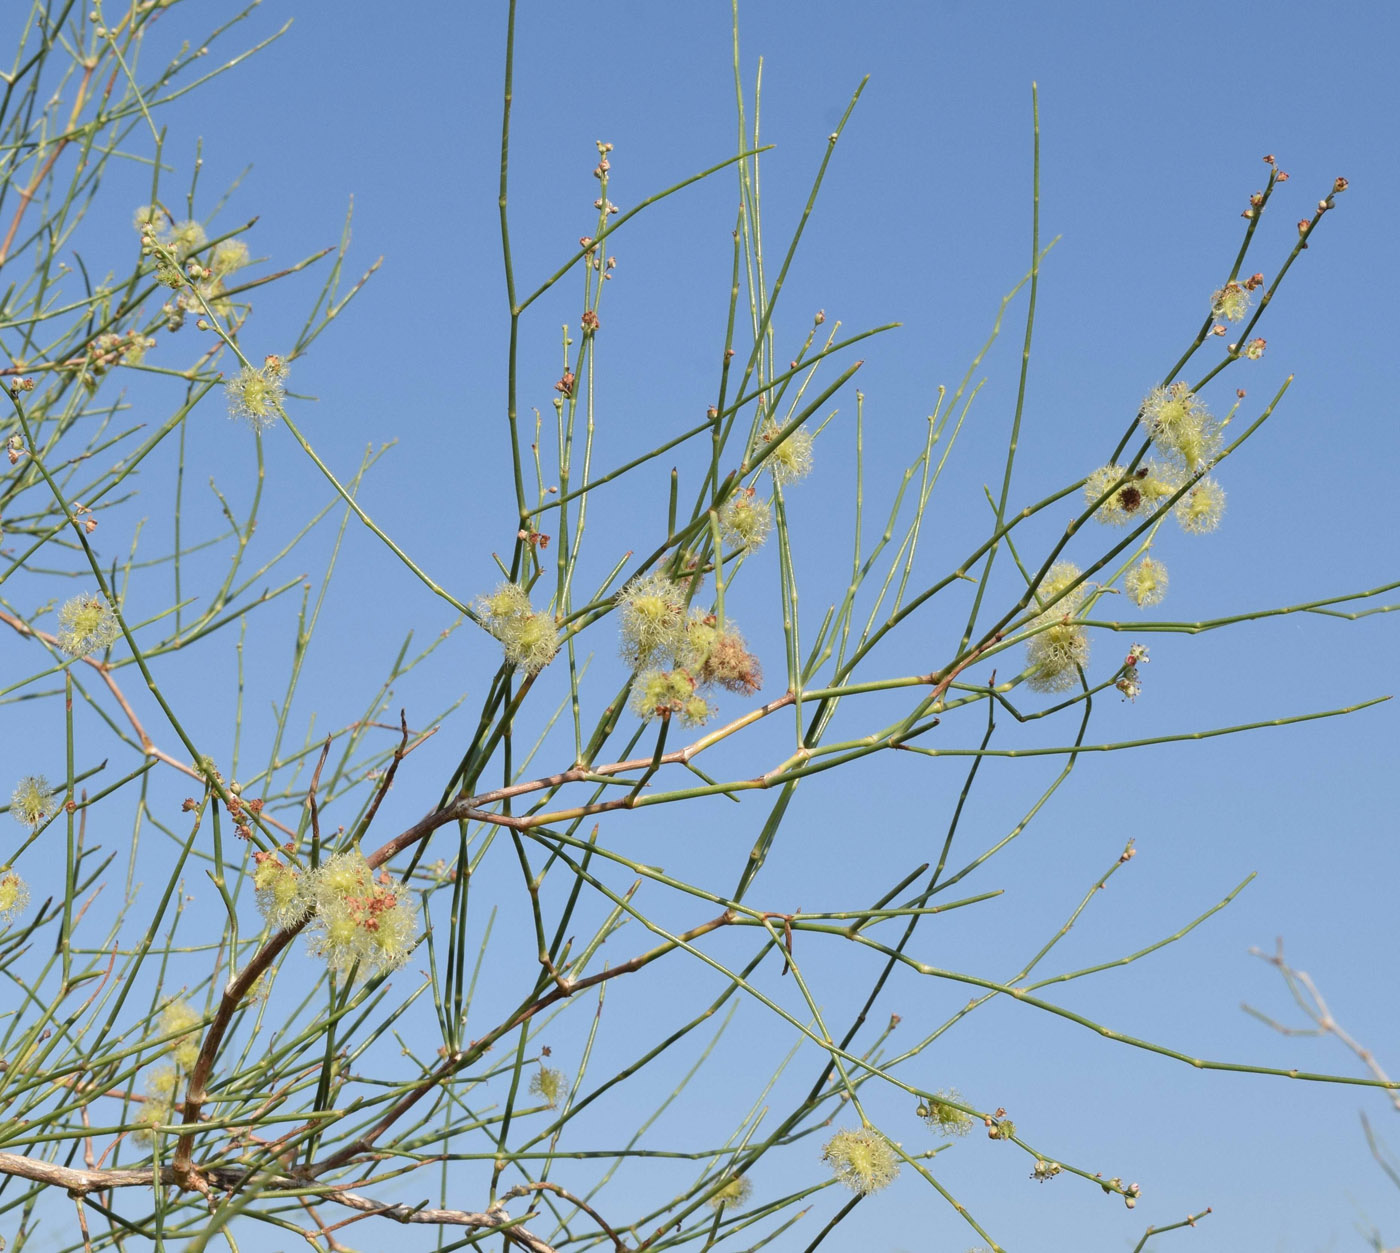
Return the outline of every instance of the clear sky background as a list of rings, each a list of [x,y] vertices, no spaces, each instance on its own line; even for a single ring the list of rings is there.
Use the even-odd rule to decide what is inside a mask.
[[[1395,578],[1397,232],[1397,11],[1392,5],[857,4],[748,3],[741,16],[745,82],[763,57],[764,204],[770,249],[785,242],[834,125],[863,74],[872,77],[835,156],[776,323],[785,355],[819,308],[849,329],[903,323],[863,348],[868,493],[881,513],[943,384],[956,385],[1030,258],[1031,82],[1040,84],[1043,238],[1061,237],[1044,266],[1014,503],[1029,503],[1094,467],[1192,336],[1237,249],[1247,197],[1266,182],[1265,152],[1291,173],[1262,229],[1256,265],[1270,275],[1337,174],[1352,182],[1261,325],[1267,356],[1226,376],[1257,410],[1290,372],[1297,379],[1275,418],[1224,474],[1231,507],[1215,536],[1162,540],[1173,583],[1162,617],[1209,618],[1368,588]],[[300,424],[332,467],[351,474],[366,444],[397,440],[361,496],[367,508],[431,573],[464,599],[489,587],[514,535],[504,416],[506,306],[495,218],[504,3],[332,4],[267,0],[244,31],[291,30],[263,54],[170,113],[167,155],[184,168],[203,137],[202,206],[252,164],[218,222],[261,215],[249,246],[280,265],[336,240],[349,196],[356,202],[351,265],[384,267],[292,376]],[[1132,836],[1140,851],[1065,942],[1057,970],[1123,955],[1176,930],[1257,871],[1233,906],[1150,961],[1073,987],[1063,1002],[1099,1021],[1205,1058],[1359,1074],[1336,1043],[1281,1039],[1239,1011],[1242,999],[1284,1017],[1288,1000],[1274,973],[1247,952],[1281,936],[1349,1030],[1399,1073],[1396,707],[1343,719],[1085,761],[1022,842],[976,882],[1000,900],[927,926],[921,954],[949,966],[1006,976],[1051,933]],[[1009,1250],[1131,1249],[1144,1229],[1213,1206],[1200,1228],[1162,1239],[1181,1252],[1364,1250],[1370,1223],[1400,1242],[1400,1197],[1366,1152],[1358,1110],[1400,1146],[1396,1114],[1377,1092],[1198,1073],[1013,1005],[990,1005],[927,1057],[940,1072],[916,1077],[1007,1108],[1032,1143],[1145,1188],[1135,1214],[1072,1178],[1034,1186],[1023,1161],[976,1135],[937,1160],[940,1177]],[[520,6],[511,207],[517,274],[530,290],[591,231],[595,138],[614,143],[611,198],[623,207],[735,151],[729,6],[703,3]],[[616,238],[600,348],[598,466],[696,423],[713,396],[728,290],[736,179],[727,172],[644,215]],[[1103,709],[1091,740],[1150,736],[1333,708],[1397,690],[1395,618],[1284,618],[1202,637],[1155,637],[1140,701]],[[776,910],[874,899],[940,839],[963,767],[900,756],[803,789],[760,897]],[[409,626],[426,642],[452,620],[364,531],[353,527],[309,668],[304,704],[324,729],[356,717]],[[934,514],[926,561],[951,561],[985,525],[980,485],[998,480],[1015,387],[1025,304],[1015,304]],[[840,589],[847,555],[853,395],[818,443],[818,471],[792,494],[808,623]],[[609,836],[638,858],[730,884],[767,806],[619,822]],[[979,1241],[933,1193],[911,1178],[859,1208],[860,1230],[839,1247],[959,1251]],[[464,691],[479,699],[498,660],[493,644],[467,629],[396,696],[414,722]],[[1059,763],[1001,762],[967,818],[980,848],[1013,824]],[[535,312],[522,353],[522,409],[550,411],[560,323],[578,321],[573,283]],[[269,540],[326,494],[290,438],[269,434]],[[464,713],[394,794],[383,824],[420,815],[467,732]],[[598,506],[604,571],[637,518],[659,524],[665,469],[645,489]],[[254,361],[286,343],[303,312],[280,286],[259,303],[243,344]],[[247,428],[224,422],[211,400],[205,456],[233,488],[250,467]],[[961,993],[908,980],[885,999],[913,1031],[959,1004]],[[899,674],[937,663],[961,622],[930,614],[925,656],[910,635],[880,663]],[[778,640],[771,552],[738,613],[760,646]],[[273,690],[288,661],[284,635],[250,643],[249,676]],[[912,1145],[920,1128],[904,1101],[877,1099],[883,1127]],[[802,1249],[837,1203],[829,1192],[781,1248]],[[1052,721],[1020,742],[1067,743],[1074,729]],[[670,1012],[665,983],[651,985],[635,1012]],[[1103,638],[1097,660],[1105,666],[1133,637]],[[826,971],[834,1011],[844,1005],[836,963]],[[227,725],[214,698],[206,731]]]

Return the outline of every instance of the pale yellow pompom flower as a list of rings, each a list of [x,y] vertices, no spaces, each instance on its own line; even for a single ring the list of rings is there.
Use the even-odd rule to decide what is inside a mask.
[[[1166,566],[1161,562],[1146,556],[1124,576],[1124,588],[1139,608],[1160,603],[1165,596],[1168,586],[1168,576]]]
[[[752,1184],[746,1175],[740,1175],[730,1179],[716,1192],[710,1196],[708,1203],[712,1209],[736,1210],[742,1208],[750,1199],[752,1192]]]
[[[1174,510],[1178,523],[1185,532],[1193,534],[1209,533],[1218,527],[1225,508],[1226,496],[1223,488],[1213,479],[1206,477],[1197,482],[1178,502]]]
[[[15,871],[9,871],[0,876],[0,927],[5,927],[23,912],[29,902],[29,890],[23,879]]]
[[[798,428],[776,445],[763,464],[777,483],[785,485],[806,476],[813,467],[813,436],[804,428]],[[759,438],[765,443],[772,444],[782,431],[776,422],[770,421],[760,429]]]
[[[170,1041],[166,1046],[174,1062],[183,1070],[189,1070],[198,1058],[200,1047],[200,1035],[195,1029],[202,1025],[202,1015],[184,1000],[177,1000],[168,1005],[162,1012],[160,1019],[160,1031],[163,1036],[184,1033],[181,1037]]]
[[[58,642],[61,648],[75,657],[82,657],[111,645],[120,634],[120,625],[107,599],[99,593],[93,592],[70,598],[59,611],[59,623]]]
[[[871,1126],[838,1131],[827,1143],[823,1152],[823,1158],[831,1168],[838,1181],[857,1194],[868,1195],[886,1188],[898,1175],[900,1168],[898,1155],[887,1139]]]
[[[15,820],[32,828],[38,828],[54,816],[58,809],[59,802],[46,778],[42,775],[21,777],[11,796],[10,813]]]
[[[277,420],[284,398],[283,382],[288,369],[279,357],[269,357],[262,370],[249,365],[242,367],[239,373],[226,383],[225,388],[230,418],[247,420],[257,430],[266,429]]]
[[[684,604],[684,588],[659,571],[635,578],[624,588],[618,600],[622,656],[631,669],[639,670],[666,656],[674,656],[682,649],[688,620]]]

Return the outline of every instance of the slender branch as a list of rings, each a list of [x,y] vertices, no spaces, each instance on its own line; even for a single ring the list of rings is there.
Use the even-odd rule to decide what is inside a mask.
[[[501,1232],[515,1243],[535,1253],[554,1253],[550,1245],[517,1224],[500,1205],[483,1212],[406,1206],[402,1204],[378,1202],[334,1185],[319,1184],[300,1175],[271,1174],[244,1167],[212,1167],[204,1174],[210,1185],[231,1192],[254,1186],[260,1195],[308,1196],[406,1224],[473,1227]],[[183,1184],[176,1165],[126,1169],[76,1169],[16,1154],[0,1153],[0,1173],[63,1189],[77,1199],[94,1192],[120,1188]]]

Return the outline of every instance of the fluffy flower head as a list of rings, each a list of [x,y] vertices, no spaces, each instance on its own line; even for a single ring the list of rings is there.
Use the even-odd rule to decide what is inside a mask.
[[[310,893],[316,910],[308,929],[308,940],[313,952],[326,959],[330,967],[343,975],[358,963],[372,973],[388,972],[402,965],[410,956],[417,936],[417,911],[403,888],[383,870],[378,877],[358,850],[335,854],[311,874]]]
[[[741,1175],[730,1179],[716,1192],[710,1197],[708,1203],[712,1209],[718,1210],[722,1208],[729,1210],[736,1210],[743,1207],[748,1201],[752,1193],[752,1185],[747,1176]]]
[[[159,234],[165,227],[167,223],[166,215],[159,205],[152,204],[140,206],[136,209],[133,216],[133,228],[144,235],[148,230],[152,233]]]
[[[1108,465],[1095,470],[1084,483],[1084,499],[1091,504],[1098,500],[1126,475],[1126,481],[1105,499],[1093,515],[1096,521],[1115,526],[1124,526],[1150,512],[1157,501],[1174,490],[1167,477],[1155,463],[1149,463],[1131,474],[1118,465]]]
[[[766,459],[764,465],[777,483],[786,484],[806,476],[812,468],[813,437],[803,426],[790,434],[777,445]],[[771,445],[779,434],[781,429],[776,422],[770,420],[759,431],[759,440]]]
[[[197,221],[187,220],[171,225],[163,241],[174,251],[181,260],[204,245],[207,237],[204,227]]]
[[[534,675],[548,664],[557,653],[559,642],[557,625],[549,613],[532,611],[528,595],[518,584],[504,582],[491,594],[479,598],[477,606],[488,632],[502,642],[507,663]]]
[[[684,608],[684,589],[659,571],[636,578],[624,588],[619,599],[619,621],[622,657],[632,669],[638,670],[667,655],[674,656],[683,645],[688,620]]]
[[[715,615],[693,608],[687,617],[683,634],[676,650],[676,660],[684,668],[694,673],[700,671],[713,651],[721,636]]]
[[[1241,282],[1231,280],[1212,294],[1212,315],[1234,322],[1242,320],[1248,312],[1250,305],[1250,293]]]
[[[1146,556],[1127,573],[1124,579],[1125,590],[1138,607],[1143,607],[1160,603],[1168,590],[1168,574],[1164,563]]]
[[[42,775],[24,777],[20,779],[11,796],[10,812],[17,822],[36,829],[53,817],[58,808],[58,800],[46,778]]]
[[[751,551],[762,545],[771,527],[771,507],[767,500],[757,496],[754,489],[750,487],[737,492],[728,499],[719,511],[719,524],[722,537],[737,547]]]
[[[1071,591],[1065,591],[1082,576],[1079,567],[1071,562],[1065,561],[1053,564],[1037,590],[1036,597],[1040,604],[1048,606],[1038,621],[1054,620],[1074,615],[1082,605],[1085,594],[1085,585],[1081,583]]]
[[[249,257],[247,245],[240,239],[228,239],[216,245],[210,263],[210,268],[215,277],[222,278],[247,265]]]
[[[0,927],[8,926],[26,908],[29,898],[28,887],[22,878],[14,871],[9,871],[0,876]]]
[[[1205,477],[1200,480],[1181,498],[1174,510],[1178,523],[1185,532],[1193,534],[1204,534],[1215,530],[1219,524],[1224,511],[1226,498],[1223,488],[1213,478]]]
[[[529,1087],[530,1092],[543,1100],[550,1109],[557,1108],[566,1090],[566,1077],[561,1070],[541,1066],[532,1078]]]
[[[1083,604],[1086,590],[1084,583],[1067,591],[1080,577],[1080,569],[1071,562],[1058,562],[1051,567],[1036,593],[1039,602],[1047,608],[1030,624],[1041,629],[1027,641],[1028,683],[1033,690],[1045,692],[1065,691],[1073,687],[1078,678],[1078,668],[1087,665],[1089,654],[1089,637],[1083,626],[1072,620]]]
[[[67,652],[76,657],[82,657],[94,651],[105,649],[113,643],[120,633],[120,626],[110,605],[104,596],[94,592],[73,597],[63,605],[59,612],[58,644]]]
[[[1087,666],[1089,658],[1089,640],[1086,630],[1076,622],[1066,621],[1049,626],[1032,637],[1027,644],[1027,660],[1029,664],[1027,681],[1032,690],[1043,692],[1056,692],[1068,690],[1075,685],[1081,668]]]
[[[1221,440],[1221,426],[1204,404],[1184,383],[1178,382],[1153,390],[1143,403],[1141,422],[1158,449],[1190,472],[1194,472],[1219,452]]]
[[[690,706],[696,698],[696,681],[685,669],[678,668],[671,670],[650,669],[641,672],[635,678],[630,704],[634,713],[645,721],[674,714],[681,715],[690,721]],[[708,704],[705,708],[708,717]]]
[[[283,380],[288,369],[278,358],[269,358],[275,365],[265,364],[261,370],[252,366],[244,366],[237,375],[228,381],[225,388],[230,418],[247,420],[258,431],[264,430],[275,422],[284,398]]]
[[[838,1131],[825,1145],[823,1156],[839,1182],[860,1195],[867,1195],[884,1189],[897,1177],[900,1167],[898,1156],[886,1138],[874,1128],[868,1127]]]
[[[916,1112],[932,1129],[946,1136],[962,1136],[967,1134],[973,1126],[972,1116],[946,1101],[962,1102],[962,1098],[954,1089],[940,1091],[933,1100],[921,1104]],[[939,1097],[947,1098],[947,1101],[936,1099]]]
[[[284,863],[272,853],[260,852],[255,853],[254,885],[258,907],[266,922],[274,928],[284,929],[301,922],[313,905],[305,892],[302,877],[295,868]]]
[[[185,1070],[189,1070],[198,1058],[200,1047],[200,1036],[195,1029],[202,1025],[202,1016],[184,1000],[177,1000],[168,1005],[162,1012],[160,1019],[160,1031],[163,1036],[184,1033],[181,1037],[170,1041],[167,1046],[176,1065]]]
[[[715,684],[737,694],[752,695],[762,686],[762,669],[756,656],[749,651],[741,634],[732,623],[727,623],[724,631],[719,633],[701,668],[700,675],[702,682]]]

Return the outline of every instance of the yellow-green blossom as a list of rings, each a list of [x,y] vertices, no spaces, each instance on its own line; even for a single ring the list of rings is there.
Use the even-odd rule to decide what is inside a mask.
[[[1184,531],[1194,534],[1201,534],[1213,531],[1218,527],[1225,508],[1226,497],[1223,488],[1213,479],[1206,477],[1199,480],[1178,502],[1174,510],[1178,523]]]
[[[188,220],[171,225],[163,242],[175,252],[178,258],[182,260],[205,244],[207,238],[204,227],[196,221]]]
[[[1090,648],[1087,633],[1082,625],[1071,621],[1066,621],[1046,627],[1027,642],[1027,658],[1029,665],[1026,682],[1033,690],[1043,692],[1057,692],[1071,689],[1078,680],[1080,670],[1088,664]]]
[[[177,1066],[188,1071],[194,1064],[200,1051],[200,1034],[195,1030],[202,1025],[202,1016],[184,1000],[177,1000],[168,1005],[162,1012],[160,1020],[161,1035],[172,1035],[183,1033],[182,1037],[169,1041],[166,1047]]]
[[[529,1087],[531,1093],[541,1098],[551,1110],[557,1108],[567,1088],[566,1077],[561,1070],[541,1066],[532,1078]]]
[[[1139,608],[1160,603],[1168,589],[1168,574],[1164,563],[1146,556],[1124,576],[1124,588]]]
[[[1221,443],[1221,425],[1185,383],[1178,382],[1154,390],[1143,402],[1141,417],[1143,426],[1157,448],[1178,463],[1188,472],[1195,472],[1217,454]]]
[[[259,909],[268,924],[277,929],[284,929],[295,925],[303,920],[312,907],[302,877],[295,867],[285,864],[274,854],[266,852],[255,852],[254,886]]]
[[[751,551],[761,546],[768,534],[771,524],[771,507],[767,500],[757,496],[754,489],[750,487],[737,492],[728,499],[719,511],[719,524],[722,537],[738,547]]]
[[[5,927],[23,912],[29,901],[29,891],[26,883],[17,873],[11,870],[0,876],[0,927]]]
[[[696,681],[685,669],[678,668],[671,670],[650,669],[640,672],[634,680],[630,704],[632,711],[646,722],[656,717],[683,714],[690,720],[689,707],[695,696]]]
[[[1085,586],[1082,582],[1071,590],[1067,590],[1080,579],[1081,571],[1073,562],[1064,561],[1053,564],[1036,590],[1036,601],[1045,609],[1038,621],[1048,621],[1075,614],[1082,605],[1085,595]]]
[[[822,1155],[839,1182],[858,1194],[867,1195],[885,1188],[897,1177],[900,1167],[898,1155],[885,1137],[871,1126],[838,1131],[826,1144]]]
[[[241,239],[228,239],[216,245],[210,263],[210,267],[215,277],[226,276],[248,264],[248,247]]]
[[[133,216],[133,228],[144,235],[149,228],[152,233],[158,234],[165,229],[168,220],[165,213],[158,204],[142,205],[136,209]]]
[[[1127,476],[1125,481],[1105,499],[1093,515],[1096,521],[1116,526],[1124,526],[1150,512],[1157,501],[1172,493],[1174,489],[1169,479],[1156,464],[1149,463],[1130,474],[1118,465],[1108,465],[1095,470],[1085,481],[1084,497],[1091,505]]]
[[[38,828],[54,816],[59,806],[58,799],[44,775],[21,777],[11,796],[10,813],[15,820],[32,828]]]
[[[532,675],[544,668],[556,655],[559,643],[557,626],[551,614],[532,611],[528,595],[523,588],[513,583],[503,583],[493,592],[478,599],[477,607],[482,616],[485,629],[503,644],[506,662]]]
[[[676,661],[680,666],[696,674],[703,668],[720,638],[720,633],[715,615],[699,609],[692,609],[686,620],[683,633],[675,651]]]
[[[392,971],[408,960],[417,938],[417,912],[404,887],[382,870],[377,876],[358,850],[334,855],[310,876],[309,890],[316,909],[306,931],[311,949],[339,973],[347,973],[358,961],[370,974]]]
[[[250,365],[242,367],[238,375],[228,381],[225,388],[230,417],[247,420],[257,431],[265,429],[277,420],[284,398],[283,380],[288,368],[279,358],[271,357],[261,370]]]
[[[1073,687],[1078,678],[1079,668],[1087,665],[1089,656],[1089,639],[1084,626],[1072,620],[1083,604],[1086,592],[1084,584],[1073,586],[1081,575],[1079,568],[1069,561],[1053,564],[1036,593],[1039,604],[1047,607],[1032,621],[1031,626],[1042,628],[1027,641],[1028,683],[1033,690],[1047,692],[1062,691]]]
[[[1247,315],[1250,305],[1250,293],[1241,282],[1231,280],[1212,294],[1212,315],[1223,318],[1231,322],[1238,322]]]
[[[746,1175],[740,1175],[730,1179],[716,1192],[710,1197],[708,1203],[714,1209],[739,1210],[749,1201],[752,1191],[752,1184]]]
[[[167,1099],[173,1098],[179,1083],[179,1075],[177,1070],[170,1066],[160,1066],[149,1074],[146,1085],[148,1094]]]
[[[491,593],[478,598],[476,608],[487,621],[487,628],[499,638],[498,631],[506,622],[528,614],[532,611],[528,593],[516,583],[508,582],[501,584]]]
[[[107,599],[99,593],[93,592],[73,597],[63,605],[59,612],[58,644],[67,652],[76,657],[83,657],[89,653],[109,647],[120,635],[120,625]]]
[[[146,1095],[136,1115],[133,1138],[137,1143],[148,1145],[154,1140],[154,1127],[170,1124],[175,1121],[174,1103],[180,1075],[172,1066],[161,1066],[149,1073],[146,1082]]]
[[[973,1116],[947,1102],[961,1102],[962,1098],[958,1092],[950,1089],[938,1092],[934,1099],[920,1104],[916,1112],[932,1129],[948,1136],[962,1136],[967,1134],[973,1126]]]
[[[684,603],[684,589],[659,571],[636,578],[624,588],[619,598],[619,623],[622,656],[631,669],[638,670],[665,656],[673,656],[682,645],[687,624]]]
[[[785,485],[806,476],[812,468],[813,436],[803,427],[799,427],[775,446],[763,464],[777,483]],[[770,420],[759,431],[760,440],[771,445],[779,436],[781,429],[777,423]]]

